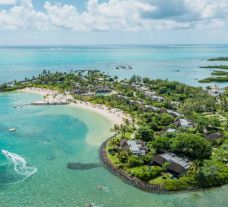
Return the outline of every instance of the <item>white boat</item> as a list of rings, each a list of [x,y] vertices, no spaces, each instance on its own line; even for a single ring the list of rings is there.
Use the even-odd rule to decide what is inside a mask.
[[[9,131],[11,132],[15,132],[16,130],[16,128],[10,128]]]

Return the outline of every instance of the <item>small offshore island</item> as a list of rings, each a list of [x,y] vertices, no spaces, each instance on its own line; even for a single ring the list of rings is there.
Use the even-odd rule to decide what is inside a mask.
[[[27,78],[23,81],[16,81],[9,83],[2,84],[0,87],[1,92],[13,91],[20,89],[33,88],[44,89],[52,91],[57,91],[58,100],[53,97],[49,98],[45,97],[44,103],[49,104],[67,104],[71,101],[81,101],[94,104],[101,104],[111,108],[115,108],[125,112],[131,118],[125,118],[122,123],[114,125],[112,129],[114,135],[102,144],[100,151],[101,158],[105,165],[115,174],[121,177],[127,182],[141,189],[153,192],[165,192],[195,190],[204,189],[228,184],[228,92],[228,88],[221,89],[216,86],[205,89],[198,87],[193,87],[177,82],[172,82],[165,80],[152,80],[148,78],[143,78],[139,76],[133,76],[129,79],[119,80],[117,76],[112,77],[97,70],[80,72],[81,71],[61,72],[52,73],[44,70],[38,77]]]
[[[221,82],[228,82],[228,72],[222,70],[227,70],[228,68],[228,66],[226,65],[210,65],[208,66],[200,66],[200,68],[209,69],[221,69],[219,70],[215,70],[210,74],[213,76],[200,80],[198,81],[202,83]],[[213,58],[206,60],[212,62],[214,61],[218,61],[217,62],[221,61],[223,62],[228,61],[228,57],[220,57],[216,58]]]

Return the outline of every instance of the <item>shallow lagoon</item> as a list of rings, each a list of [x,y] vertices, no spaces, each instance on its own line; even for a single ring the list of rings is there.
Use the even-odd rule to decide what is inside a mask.
[[[101,167],[87,170],[73,170],[67,169],[67,162],[95,163],[99,162],[98,153],[99,145],[104,139],[110,135],[109,130],[111,124],[105,119],[94,113],[64,106],[51,106],[43,107],[25,106],[24,108],[16,109],[12,107],[14,104],[23,103],[28,103],[35,99],[40,99],[36,95],[21,93],[10,93],[6,94],[0,94],[0,149],[5,149],[22,157],[26,160],[29,166],[37,168],[37,172],[27,179],[21,182],[22,177],[18,177],[13,168],[13,164],[6,159],[3,155],[0,155],[0,206],[11,207],[25,207],[29,206],[38,207],[66,206],[73,207],[83,207],[92,202],[98,206],[111,207],[149,207],[153,206],[160,207],[228,207],[227,186],[203,192],[183,193],[168,195],[160,195],[143,192],[135,188],[124,183],[105,169]],[[17,132],[11,133],[7,130],[13,127],[17,128]],[[103,191],[96,189],[97,185],[105,186]]]

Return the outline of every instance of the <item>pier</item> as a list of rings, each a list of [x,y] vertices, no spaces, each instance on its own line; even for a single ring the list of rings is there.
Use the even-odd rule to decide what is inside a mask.
[[[70,103],[68,102],[48,102],[41,100],[39,101],[35,101],[30,104],[33,105],[40,105],[38,106],[47,105],[67,105]]]

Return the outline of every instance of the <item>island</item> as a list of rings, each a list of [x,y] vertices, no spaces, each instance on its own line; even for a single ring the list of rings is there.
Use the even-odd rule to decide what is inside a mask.
[[[200,80],[199,81],[199,82],[204,83],[219,82],[228,82],[228,72],[219,70],[215,70],[210,74],[213,76]],[[222,69],[228,69],[228,66],[203,66],[200,68],[210,68],[217,69],[215,68]]]
[[[205,83],[218,82],[228,82],[228,75],[224,75],[226,76],[215,76],[209,77],[198,81],[201,83]]]
[[[200,66],[200,68],[213,69],[222,69],[227,70],[228,68],[228,66],[226,65],[210,65],[208,66]]]
[[[207,60],[209,61],[228,61],[228,57],[219,57],[215,58],[211,58]]]
[[[221,69],[219,70],[220,71],[216,70],[211,73],[212,76],[198,81],[198,82],[203,83],[220,82],[228,82],[228,73],[224,71],[221,70],[227,70],[228,68],[228,66],[226,65],[210,65],[208,66],[200,66],[200,68],[211,69]],[[206,61],[228,61],[228,57],[220,57],[216,58],[209,59]]]
[[[97,70],[62,72],[52,72],[44,70],[42,74],[20,81],[15,81],[0,85],[0,92],[31,89],[55,91],[50,97],[45,96],[42,104],[62,104],[66,105],[72,102],[82,102],[109,107],[110,112],[113,109],[121,111],[128,115],[119,124],[115,124],[111,130],[113,135],[104,142],[100,149],[100,157],[105,167],[128,183],[140,189],[152,192],[172,192],[197,190],[220,186],[228,183],[228,88],[220,88],[216,86],[206,88],[189,86],[176,81],[160,80],[155,80],[134,75],[129,79],[120,80],[117,76],[113,77]],[[74,163],[69,167],[82,168],[82,164]]]

